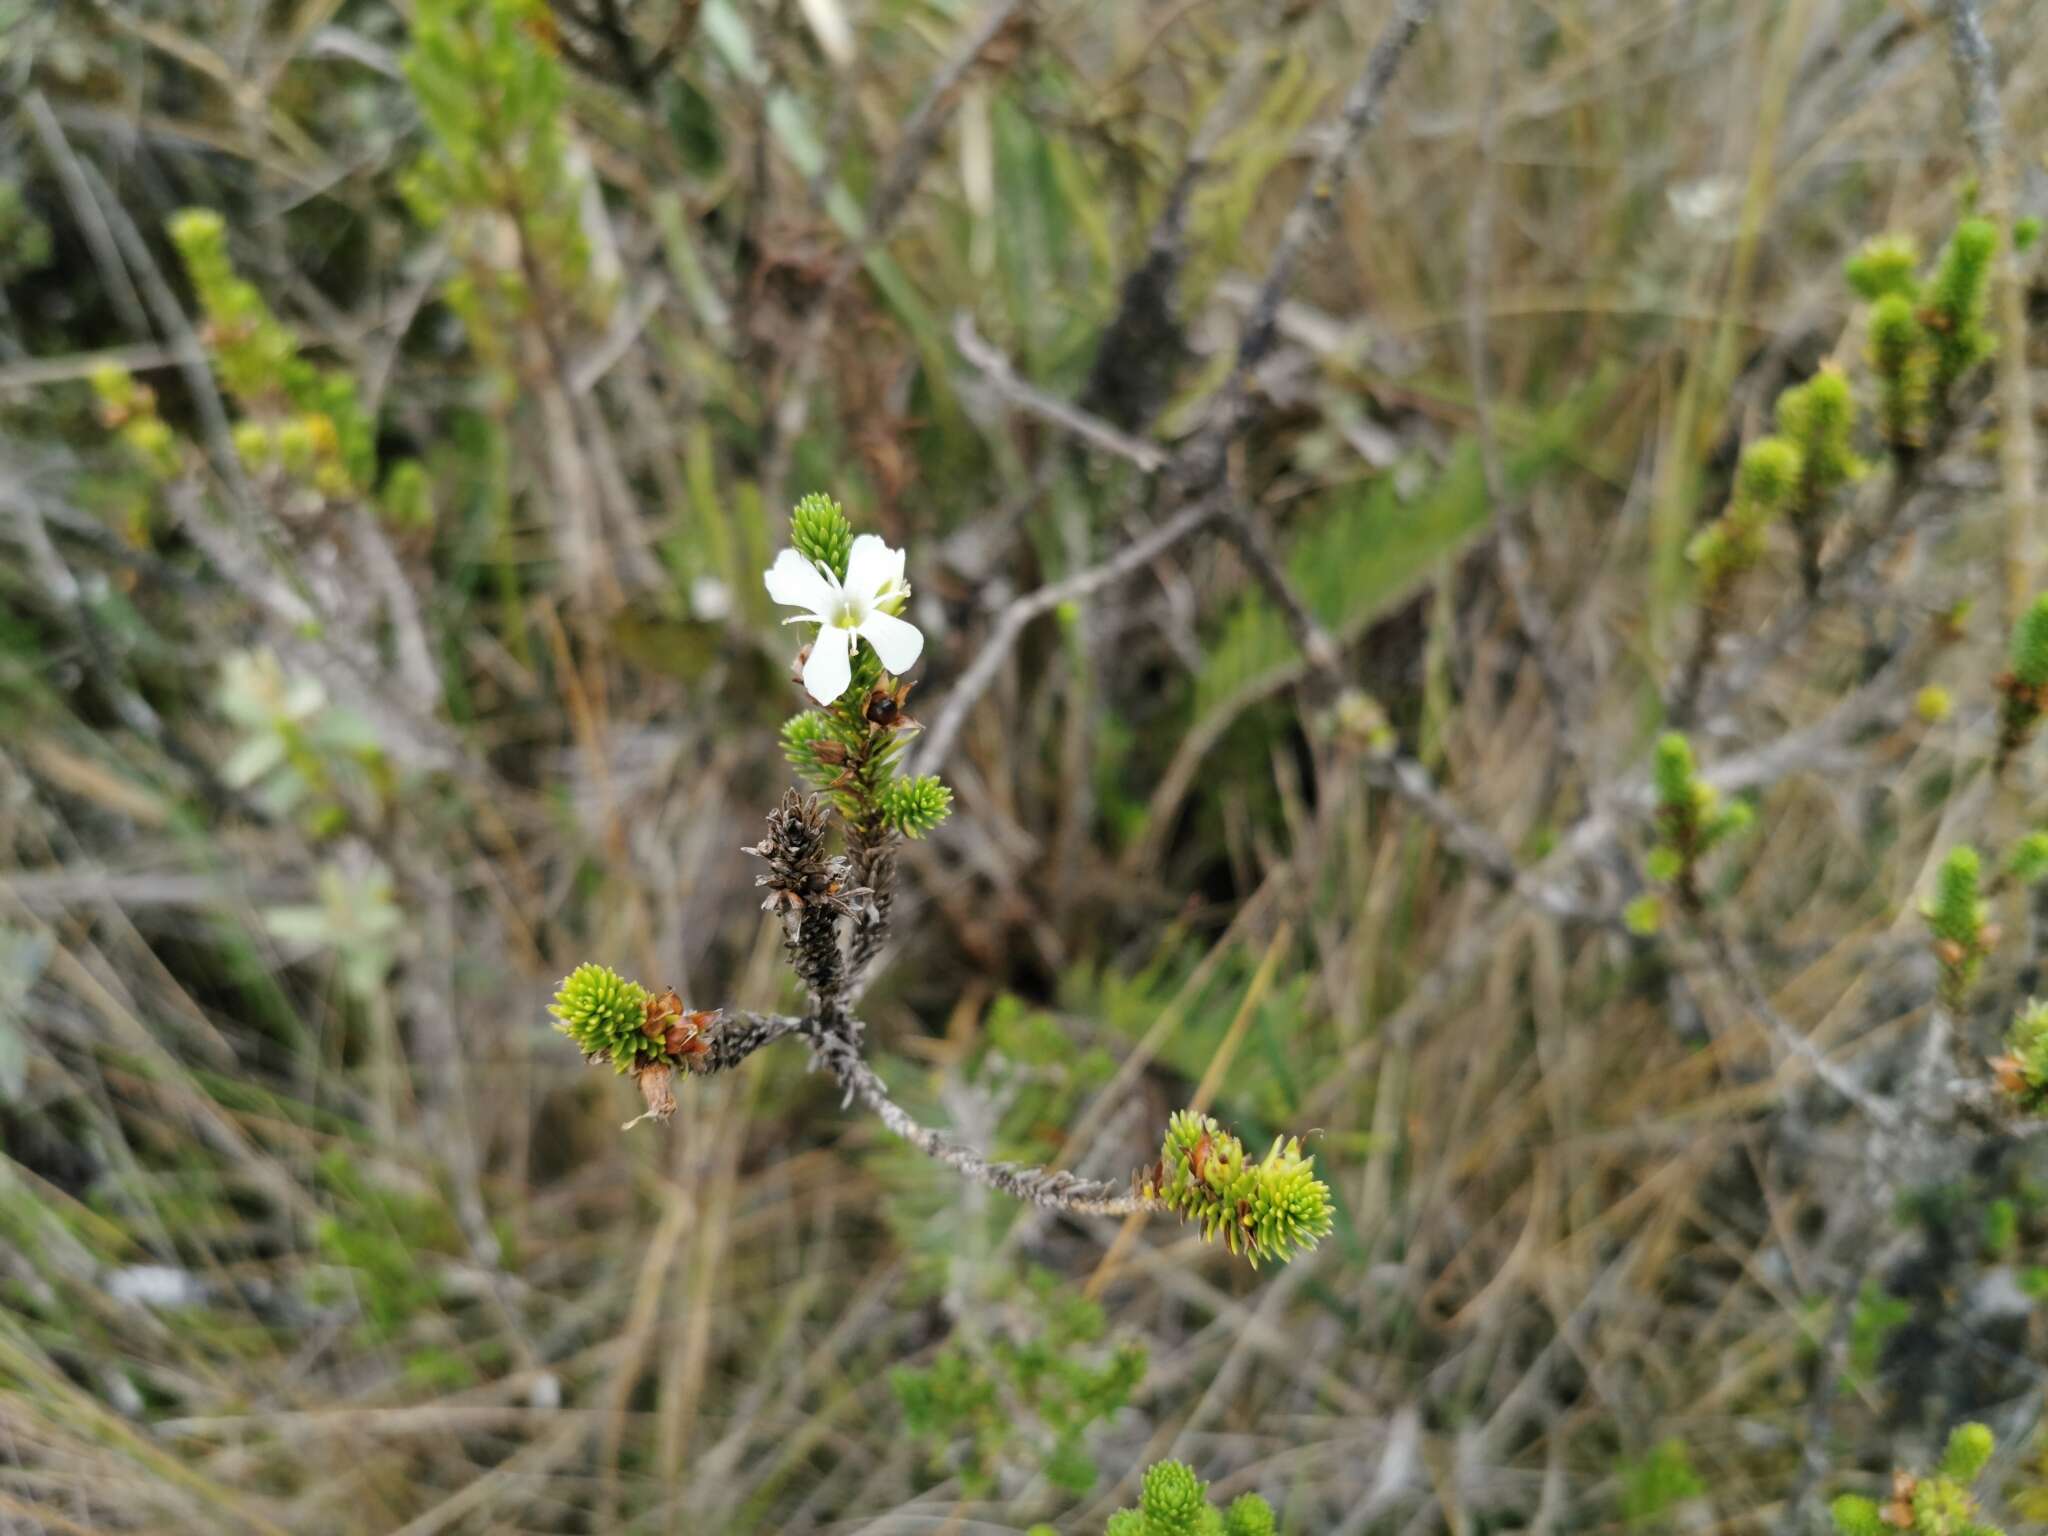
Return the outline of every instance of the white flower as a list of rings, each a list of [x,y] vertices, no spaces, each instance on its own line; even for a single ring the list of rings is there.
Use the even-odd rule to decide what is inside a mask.
[[[814,699],[829,706],[843,694],[851,681],[851,651],[856,636],[869,641],[887,671],[900,674],[918,660],[924,639],[917,627],[894,615],[908,595],[904,552],[890,549],[876,534],[862,534],[852,541],[845,581],[839,581],[794,549],[784,549],[764,577],[767,590],[776,603],[809,610],[785,623],[816,622],[820,627],[803,669],[803,684]]]

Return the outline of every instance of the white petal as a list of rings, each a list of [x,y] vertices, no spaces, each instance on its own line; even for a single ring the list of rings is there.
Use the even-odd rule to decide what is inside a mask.
[[[870,602],[888,585],[901,582],[905,566],[904,551],[890,549],[881,537],[873,534],[861,534],[853,540],[849,557],[847,576],[844,586],[847,592]]]
[[[901,674],[916,662],[922,650],[923,638],[921,632],[908,621],[875,611],[859,626],[858,633],[872,644],[886,670]]]
[[[837,600],[838,590],[835,583],[810,561],[793,549],[786,548],[778,555],[774,564],[764,575],[764,583],[773,600],[780,604],[803,608],[821,615],[829,611]]]
[[[830,705],[846,691],[851,679],[850,656],[852,633],[848,630],[827,625],[822,627],[813,643],[803,671],[803,682],[808,692],[819,704]]]

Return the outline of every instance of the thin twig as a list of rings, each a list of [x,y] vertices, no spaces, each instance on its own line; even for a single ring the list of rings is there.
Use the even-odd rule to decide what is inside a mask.
[[[976,652],[974,660],[953,685],[944,704],[919,743],[911,772],[930,773],[945,761],[970,710],[989,686],[1024,630],[1033,619],[1134,573],[1226,511],[1230,499],[1220,492],[1183,507],[1175,515],[1094,566],[1021,595],[1006,606]]]
[[[1166,1207],[1115,1183],[1084,1179],[1070,1172],[992,1161],[920,1123],[891,1098],[884,1084],[863,1059],[852,1037],[844,1032],[812,1026],[804,1031],[817,1059],[831,1071],[850,1099],[858,1098],[896,1137],[968,1178],[1034,1206],[1080,1215],[1115,1216],[1159,1212]]]
[[[1165,450],[1128,434],[1112,424],[1019,378],[1002,352],[980,335],[970,316],[963,312],[956,319],[952,336],[963,358],[1008,402],[1095,447],[1131,463],[1147,474],[1155,473],[1169,461]]]

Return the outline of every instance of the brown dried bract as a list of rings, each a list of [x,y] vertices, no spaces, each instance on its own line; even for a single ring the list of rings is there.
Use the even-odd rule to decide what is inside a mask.
[[[644,1120],[651,1119],[664,1124],[673,1117],[678,1104],[673,1091],[673,1069],[667,1062],[657,1062],[641,1068],[634,1074],[646,1105],[646,1111],[623,1128],[630,1129]]]
[[[675,991],[671,988],[646,999],[643,1030],[652,1039],[659,1042],[665,1055],[681,1059],[686,1066],[695,1069],[710,1050],[708,1032],[721,1016],[722,1010],[689,1010]]]
[[[1896,1471],[1893,1478],[1892,1499],[1882,1510],[1881,1517],[1885,1522],[1901,1529],[1911,1529],[1914,1523],[1912,1504],[1913,1495],[1917,1488],[1917,1479],[1912,1475],[1903,1471]]]

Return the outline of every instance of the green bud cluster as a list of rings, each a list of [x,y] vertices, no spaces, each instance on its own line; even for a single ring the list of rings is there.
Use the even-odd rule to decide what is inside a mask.
[[[791,520],[792,545],[797,552],[842,580],[846,575],[853,536],[851,525],[839,504],[831,496],[821,493],[812,493],[802,497],[793,510]]]
[[[1782,391],[1775,408],[1780,432],[1797,448],[1802,472],[1794,512],[1817,509],[1823,498],[1863,473],[1865,467],[1851,449],[1850,441],[1855,421],[1855,402],[1846,376],[1837,368],[1823,368],[1803,384]]]
[[[1980,1424],[1963,1424],[1951,1434],[1938,1472],[1926,1477],[1897,1474],[1890,1500],[1884,1506],[1865,1496],[1846,1494],[1837,1498],[1829,1509],[1839,1536],[2005,1536],[2000,1528],[1980,1520],[1977,1501],[1969,1487],[1984,1470],[1996,1446],[1991,1430]]]
[[[921,838],[942,823],[950,813],[952,794],[949,788],[933,775],[898,777],[885,787],[881,796],[882,816],[891,828],[909,838]]]
[[[2048,593],[2036,598],[2016,623],[2010,647],[2010,666],[2016,680],[2029,689],[2048,688]]]
[[[1886,440],[1897,448],[1917,442],[1932,387],[1932,364],[1924,333],[1910,296],[1894,291],[1875,301],[1868,318],[1868,359],[1879,384],[1879,428]]]
[[[1933,384],[1940,400],[1966,372],[1990,357],[1995,350],[1995,339],[1986,325],[1991,269],[1999,239],[1996,226],[1988,219],[1977,217],[1963,219],[1947,244],[1926,289],[1923,322],[1931,337],[1934,359]]]
[[[2013,1021],[2004,1039],[2004,1054],[1993,1063],[1999,1083],[2024,1111],[2037,1114],[2048,1112],[2048,1003],[2037,999],[2031,1001]]]
[[[1845,265],[1845,276],[1852,290],[1865,301],[1874,304],[1891,297],[1903,297],[1910,302],[1917,296],[1917,273],[1921,259],[1917,245],[1909,236],[1889,235],[1874,238],[1865,244]]]
[[[1274,1536],[1278,1526],[1270,1503],[1256,1494],[1243,1494],[1222,1511],[1215,1508],[1207,1497],[1207,1485],[1186,1465],[1176,1461],[1158,1462],[1145,1473],[1138,1507],[1113,1513],[1105,1529],[1105,1536]]]
[[[1735,492],[1725,512],[1692,540],[1686,553],[1700,570],[1710,596],[1724,595],[1737,576],[1754,566],[1762,556],[1766,532],[1771,522],[1795,505],[1805,473],[1799,446],[1783,435],[1759,439],[1746,447],[1737,470]]]
[[[2032,738],[2048,708],[2048,594],[2041,595],[2019,616],[2009,644],[2009,670],[1997,681],[2001,698],[1998,762],[2001,767]]]
[[[1312,1248],[1333,1229],[1329,1189],[1314,1175],[1313,1158],[1302,1155],[1298,1138],[1277,1138],[1267,1155],[1257,1163],[1249,1162],[1242,1142],[1208,1116],[1181,1109],[1169,1121],[1158,1165],[1146,1182],[1145,1192],[1183,1218],[1200,1224],[1205,1241],[1221,1238],[1232,1253],[1243,1253],[1256,1266],[1266,1258],[1289,1259],[1295,1250]]]
[[[1975,848],[1961,844],[1949,852],[1937,874],[1935,893],[1922,907],[1942,969],[1943,997],[1952,1007],[1961,1003],[1988,953],[1992,936],[1988,921],[1988,905],[1980,895],[1980,860]]]
[[[1990,274],[1998,243],[1997,227],[1988,220],[1970,216],[1959,223],[1927,279],[1918,278],[1919,256],[1914,244],[1899,236],[1870,241],[1845,267],[1849,286],[1870,305],[1867,321],[1868,359],[1879,386],[1878,419],[1882,435],[1895,450],[1908,451],[1922,443],[1930,410],[1943,410],[1956,383],[1995,352],[1995,339],[1987,324]]]
[[[1686,905],[1698,905],[1697,871],[1700,862],[1713,848],[1750,825],[1754,815],[1746,802],[1738,800],[1723,803],[1717,790],[1699,777],[1691,746],[1684,736],[1672,731],[1659,738],[1654,749],[1652,775],[1657,804],[1656,817],[1658,839],[1647,857],[1646,871],[1654,881],[1674,887]]]
[[[644,987],[597,963],[582,963],[561,982],[549,1011],[556,1021],[555,1030],[569,1037],[589,1059],[610,1061],[619,1074],[661,1058],[661,1046],[645,1032],[647,993]]]
[[[2022,885],[2033,885],[2048,877],[2048,831],[2037,830],[2021,837],[2009,852],[2006,867],[2012,878]]]

